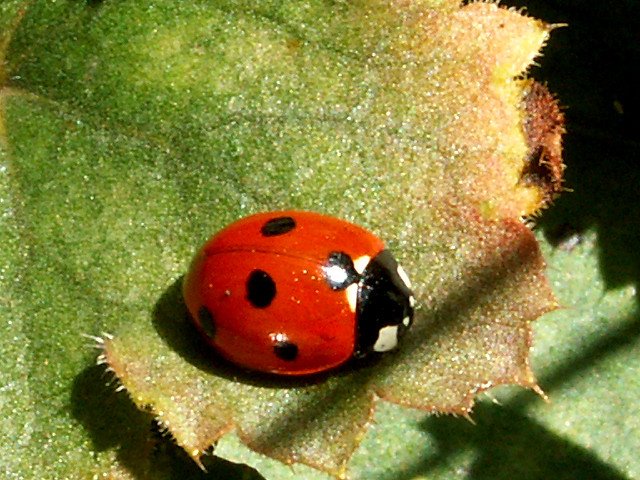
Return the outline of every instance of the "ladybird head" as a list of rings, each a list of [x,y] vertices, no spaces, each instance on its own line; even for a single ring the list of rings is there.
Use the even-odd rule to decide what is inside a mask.
[[[411,325],[413,321],[415,299],[411,290],[411,285],[407,275],[388,250],[384,250],[369,261],[362,273],[359,284],[356,313],[357,319],[356,346],[354,352],[354,357],[361,358],[373,352],[384,352],[394,349],[397,345],[399,340]]]

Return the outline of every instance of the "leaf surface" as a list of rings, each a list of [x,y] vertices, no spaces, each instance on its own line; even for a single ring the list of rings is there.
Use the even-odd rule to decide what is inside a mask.
[[[534,389],[536,385],[528,360],[531,338],[530,322],[556,305],[543,275],[543,262],[534,237],[518,218],[540,208],[540,187],[520,182],[527,155],[522,98],[528,82],[513,79],[524,72],[549,34],[549,26],[491,4],[475,3],[459,9],[456,2],[327,4],[323,2],[287,3],[220,2],[215,3],[35,3],[12,2],[5,8],[1,102],[3,194],[7,215],[3,308],[19,326],[10,328],[16,368],[6,368],[8,385],[25,376],[24,394],[12,400],[26,423],[43,429],[23,441],[40,447],[33,471],[60,472],[44,459],[51,456],[84,472],[107,470],[118,461],[117,472],[146,472],[152,442],[140,428],[149,419],[116,403],[122,429],[107,442],[95,444],[105,426],[72,409],[99,384],[88,364],[92,356],[79,334],[113,333],[102,346],[110,367],[138,407],[150,409],[194,460],[231,428],[249,447],[286,462],[302,462],[339,475],[361,440],[378,397],[429,411],[468,413],[475,394],[497,384],[514,383]],[[226,223],[254,211],[297,207],[325,212],[364,225],[384,238],[412,275],[420,305],[413,334],[402,350],[373,365],[304,383],[267,381],[213,364],[186,320],[180,293],[180,280],[196,247]],[[89,424],[95,449],[107,451],[97,463],[85,457],[86,439],[77,423]]]

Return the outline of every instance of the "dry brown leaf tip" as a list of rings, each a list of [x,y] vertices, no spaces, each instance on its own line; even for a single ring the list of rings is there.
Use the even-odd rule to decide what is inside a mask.
[[[564,190],[563,181],[565,166],[562,160],[562,136],[565,131],[565,124],[564,115],[559,106],[558,102],[545,85],[535,81],[528,81],[524,90],[523,99],[524,120],[523,126],[528,148],[527,156],[520,180],[523,185],[537,187],[541,193],[541,209],[552,201]]]

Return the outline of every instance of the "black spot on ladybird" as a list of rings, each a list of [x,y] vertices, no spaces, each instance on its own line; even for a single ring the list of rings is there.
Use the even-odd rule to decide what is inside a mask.
[[[292,217],[288,216],[283,216],[270,219],[262,226],[261,230],[261,234],[266,237],[282,235],[292,230],[296,227],[296,222]]]
[[[207,337],[212,338],[215,336],[216,330],[216,325],[214,317],[210,310],[206,306],[201,306],[198,311],[198,317],[199,323],[202,329],[207,336]]]
[[[343,290],[360,279],[360,276],[356,270],[352,259],[349,255],[343,252],[331,252],[328,257],[323,267],[325,278],[332,290]]]
[[[298,346],[294,343],[287,340],[281,340],[275,342],[273,349],[276,356],[281,359],[287,361],[292,361],[296,359],[298,355]]]
[[[247,298],[252,305],[257,308],[265,308],[269,306],[273,300],[276,294],[276,284],[270,275],[266,272],[262,270],[257,269],[252,271],[248,277],[246,284]]]

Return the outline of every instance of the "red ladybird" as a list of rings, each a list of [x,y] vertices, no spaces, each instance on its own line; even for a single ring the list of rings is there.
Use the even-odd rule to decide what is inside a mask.
[[[365,229],[340,219],[305,211],[280,211],[252,215],[230,225],[212,237],[197,254],[184,281],[184,297],[194,323],[214,349],[233,363],[254,370],[285,375],[302,375],[328,370],[349,360],[393,349],[412,322],[414,299],[407,276],[380,239]]]

